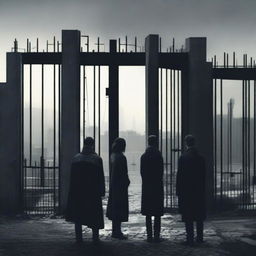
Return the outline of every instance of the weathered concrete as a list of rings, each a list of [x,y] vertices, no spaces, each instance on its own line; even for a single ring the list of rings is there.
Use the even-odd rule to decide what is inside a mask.
[[[145,79],[146,85],[145,93],[146,95],[146,138],[150,135],[156,135],[158,138],[159,132],[159,61],[158,57],[159,45],[159,35],[150,35],[146,37],[145,43],[146,61],[145,73],[146,77]]]
[[[119,135],[119,66],[115,63],[114,62],[114,57],[113,59],[113,64],[112,62],[110,66],[109,64],[109,87],[108,91],[109,103],[109,145],[110,149],[113,142]],[[115,52],[116,54],[116,40],[110,40],[110,53],[114,54]]]
[[[13,214],[21,211],[22,206],[21,173],[21,139],[22,141],[21,132],[21,111],[22,73],[22,63],[21,54],[17,53],[7,53],[7,85],[2,84],[0,90],[0,213]]]
[[[183,136],[187,134],[195,135],[197,147],[206,160],[207,169],[206,186],[207,190],[206,192],[207,196],[208,208],[212,208],[214,183],[213,167],[213,99],[212,70],[211,63],[206,63],[206,38],[188,38],[186,41],[186,51],[188,51],[189,57],[187,69],[184,71],[182,89],[184,94],[182,99],[183,113]]]
[[[80,53],[80,31],[74,30],[62,30],[62,74],[61,79],[62,83],[61,88],[61,130],[60,153],[60,209],[62,213],[65,210],[66,206],[69,187],[70,167],[73,156],[80,151],[80,61],[79,57]]]

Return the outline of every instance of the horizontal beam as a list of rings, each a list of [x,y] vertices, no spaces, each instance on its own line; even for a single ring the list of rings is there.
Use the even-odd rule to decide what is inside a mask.
[[[162,68],[172,69],[181,70],[187,65],[188,61],[188,53],[159,53],[159,67]]]
[[[131,66],[141,66],[145,65],[145,53],[109,53],[95,52],[91,52],[87,53],[83,52],[81,53],[80,54],[80,64],[83,65],[106,65],[106,66],[110,65]]]
[[[236,80],[256,80],[256,68],[213,68],[212,70],[212,74],[214,79],[219,79]]]
[[[86,65],[91,66],[96,65],[107,66],[111,65],[126,66],[145,66],[145,53],[114,53],[92,52],[80,52],[80,65]],[[22,53],[22,58],[23,64],[62,64],[62,53],[55,53],[43,52],[37,53]],[[159,53],[159,67],[162,68],[181,69],[186,65],[188,57],[187,53]]]
[[[52,53],[47,52],[43,52],[37,53],[22,53],[22,60],[23,64],[61,64],[62,60],[62,54],[60,53],[56,53],[50,52]]]

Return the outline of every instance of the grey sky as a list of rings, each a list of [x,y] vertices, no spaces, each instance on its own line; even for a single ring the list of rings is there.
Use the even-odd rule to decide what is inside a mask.
[[[45,47],[45,43],[47,39],[51,39],[54,34],[60,40],[61,33],[61,29],[77,29],[81,30],[83,34],[89,34],[94,42],[98,36],[107,43],[109,39],[127,36],[132,40],[134,36],[138,36],[139,40],[143,40],[146,35],[150,33],[158,33],[163,39],[163,43],[164,47],[170,46],[172,37],[175,37],[178,45],[182,45],[186,37],[195,36],[206,36],[208,39],[208,59],[217,53],[221,59],[223,55],[223,51],[231,52],[236,50],[241,60],[242,53],[246,53],[255,58],[256,52],[256,0],[250,0],[131,0],[28,0],[0,0],[0,81],[5,80],[5,52],[10,50],[12,46],[14,38],[19,39],[19,47],[25,47],[26,43],[26,38],[30,38],[35,45],[36,36],[40,38],[40,45]],[[142,77],[138,80],[143,81]]]
[[[192,36],[208,36],[210,50],[221,49],[236,49],[242,51],[243,48],[250,48],[256,41],[255,25],[256,19],[256,1],[252,0],[142,0],[138,1],[132,0],[127,1],[121,0],[75,0],[71,1],[65,0],[15,0],[10,0],[6,1],[0,0],[0,15],[1,49],[5,48],[15,36],[21,39],[28,37],[32,38],[37,36],[44,37],[49,37],[54,34],[60,35],[60,30],[64,28],[76,28],[81,30],[85,33],[94,36],[100,36],[107,39],[125,35],[132,36],[136,35],[141,38],[150,33],[159,33],[163,38],[168,39],[175,36],[180,43],[183,43],[185,37]],[[240,44],[243,43],[244,47]]]

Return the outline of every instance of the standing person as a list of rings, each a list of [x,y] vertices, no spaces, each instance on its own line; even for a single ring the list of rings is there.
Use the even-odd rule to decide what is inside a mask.
[[[186,244],[193,246],[194,241],[194,227],[193,222],[196,222],[197,232],[197,242],[202,243],[203,241],[203,222],[206,217],[205,192],[205,177],[206,173],[205,162],[204,158],[200,155],[195,147],[195,138],[191,135],[185,136],[186,152],[180,156],[178,163],[178,168],[176,189],[176,193],[178,197],[179,203],[179,211],[182,216],[182,221],[185,222],[186,234]]]
[[[123,240],[128,238],[121,232],[121,223],[128,221],[129,210],[128,203],[128,187],[130,183],[128,176],[127,160],[124,154],[126,146],[126,141],[122,138],[117,138],[114,142],[112,146],[112,151],[110,159],[110,183],[109,196],[106,215],[112,222],[112,237]]]
[[[72,162],[70,180],[70,185],[66,215],[66,220],[75,223],[76,242],[82,242],[82,225],[85,225],[92,229],[93,235],[93,241],[95,242],[99,241],[99,229],[104,229],[104,224],[102,202],[102,198],[105,194],[105,186],[102,159],[94,152],[94,139],[88,136],[84,141],[83,151],[75,156]]]
[[[155,135],[151,135],[148,139],[148,147],[145,152],[141,157],[141,163],[140,168],[142,180],[142,192],[141,211],[142,215],[146,215],[147,242],[160,242],[161,218],[163,214],[163,202],[164,198],[163,189],[163,158],[160,151],[158,149],[158,140]],[[154,240],[152,233],[152,216],[154,216]]]

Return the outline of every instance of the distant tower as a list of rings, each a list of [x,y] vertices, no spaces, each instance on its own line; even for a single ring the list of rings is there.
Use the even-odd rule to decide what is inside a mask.
[[[227,104],[227,108],[228,112],[227,117],[227,170],[230,174],[232,171],[232,132],[233,114],[234,102],[235,102],[233,98],[231,98]]]

